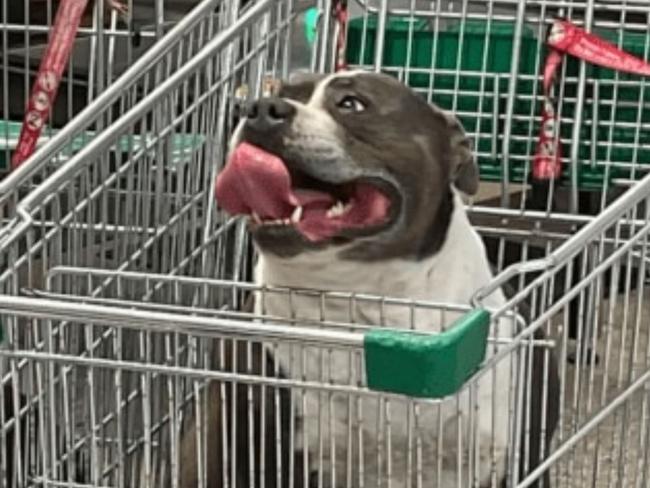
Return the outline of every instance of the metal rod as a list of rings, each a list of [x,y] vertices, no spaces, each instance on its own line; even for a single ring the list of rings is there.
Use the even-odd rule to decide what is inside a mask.
[[[106,325],[117,327],[134,327],[154,332],[174,332],[212,336],[230,335],[239,337],[277,339],[352,347],[362,347],[364,342],[364,333],[326,330],[299,327],[288,324],[273,324],[225,319],[215,319],[157,312],[144,310],[143,311],[96,305],[72,303],[46,299],[0,295],[0,311],[23,317],[73,321]]]

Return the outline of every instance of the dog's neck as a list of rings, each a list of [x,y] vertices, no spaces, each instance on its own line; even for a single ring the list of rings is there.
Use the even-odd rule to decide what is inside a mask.
[[[260,284],[296,288],[351,292],[454,304],[468,304],[474,292],[490,281],[491,275],[483,244],[480,238],[471,226],[460,198],[457,195],[445,242],[435,255],[419,260],[398,259],[370,262],[360,262],[338,259],[335,249],[303,254],[297,257],[288,259],[261,255],[256,270],[256,281]]]

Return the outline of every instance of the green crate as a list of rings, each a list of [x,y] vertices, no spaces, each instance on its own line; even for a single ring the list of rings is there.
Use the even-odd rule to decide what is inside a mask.
[[[483,181],[501,181],[505,175],[501,158],[503,139],[503,120],[506,109],[506,96],[509,88],[515,24],[507,21],[470,21],[448,25],[436,34],[427,20],[389,16],[384,38],[383,66],[390,72],[409,68],[405,81],[415,89],[431,91],[433,103],[451,110],[456,92],[461,93],[456,102],[456,109],[468,131],[479,134],[478,140],[479,164]],[[595,66],[587,65],[587,99],[580,136],[578,180],[582,189],[600,189],[609,179],[637,177],[621,166],[650,161],[650,131],[640,133],[636,151],[623,145],[634,145],[637,122],[650,123],[650,90],[650,85],[644,92],[638,77]],[[524,25],[519,59],[514,114],[522,120],[514,120],[508,149],[510,154],[509,179],[514,182],[527,181],[526,162],[531,163],[540,126],[530,115],[539,116],[541,83],[534,83],[547,49],[532,29]],[[377,27],[376,16],[354,18],[349,25],[347,60],[350,64],[369,65],[374,62]],[[650,38],[642,33],[627,32],[619,39],[617,32],[596,30],[596,34],[642,58]],[[576,81],[564,81],[564,116],[573,114],[574,104],[567,101],[577,93]],[[566,80],[577,77],[580,62],[568,57],[566,69]],[[633,86],[620,87],[616,94],[613,79],[637,81]],[[571,140],[573,128],[570,123],[561,126],[562,137]],[[591,97],[597,79],[599,102],[596,111]],[[568,184],[571,179],[570,168],[565,168],[561,184]],[[598,162],[606,160],[614,162],[608,174]],[[496,128],[491,115],[495,112],[500,115]],[[610,103],[616,96],[619,102],[615,108]],[[565,154],[569,153],[570,147],[563,147]],[[613,120],[611,135],[608,123]],[[496,154],[496,158],[485,155]]]

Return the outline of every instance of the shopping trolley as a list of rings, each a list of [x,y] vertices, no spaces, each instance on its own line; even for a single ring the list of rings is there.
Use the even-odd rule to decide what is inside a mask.
[[[494,422],[511,438],[506,475],[507,486],[532,486],[548,474],[554,487],[646,487],[650,476],[650,345],[647,277],[650,177],[643,177],[644,80],[623,80],[615,73],[599,81],[596,93],[585,88],[594,82],[584,65],[559,80],[569,92],[558,101],[584,108],[562,111],[564,144],[577,147],[566,159],[568,171],[595,171],[594,181],[570,173],[544,187],[546,206],[529,205],[527,174],[535,139],[535,108],[542,99],[537,73],[544,55],[544,34],[557,13],[595,30],[647,32],[643,22],[622,23],[644,10],[634,2],[499,1],[477,2],[389,2],[321,2],[316,36],[312,38],[313,69],[327,70],[344,63],[393,73],[436,102],[459,113],[477,144],[484,178],[497,182],[495,193],[482,195],[467,207],[498,269],[494,280],[467,304],[445,304],[328,290],[291,290],[250,284],[254,258],[244,224],[223,215],[213,197],[213,182],[222,164],[240,95],[260,96],[266,77],[287,77],[294,18],[299,14],[290,0],[254,1],[144,97],[119,115],[16,202],[16,212],[0,236],[0,320],[2,324],[0,428],[0,470],[12,486],[330,486],[332,458],[340,461],[346,486],[477,486],[481,477],[476,415],[442,424],[434,421],[450,408],[478,412],[486,406],[477,401],[477,382],[505,363],[512,368],[511,382],[500,391],[512,407]],[[550,445],[532,446],[528,434],[534,420],[523,406],[532,393],[528,377],[536,360],[548,371],[558,357],[559,424]],[[282,375],[272,357],[281,350],[322,358],[323,370]],[[322,429],[318,446],[303,446],[296,437],[298,418],[309,419]],[[246,306],[252,296],[258,304],[283,299],[294,313],[282,318]],[[440,46],[418,67],[409,62],[418,45],[415,34]],[[408,330],[433,313],[446,332],[433,337]],[[585,191],[598,195],[598,217],[569,211],[579,208]],[[535,467],[517,454],[522,449],[540,448],[544,459]],[[493,334],[503,320],[514,324],[516,337],[503,341]],[[506,305],[491,308],[489,297],[498,288],[511,290]],[[334,356],[351,372],[343,379],[326,368]],[[177,158],[174,140],[190,137],[193,149]],[[301,317],[292,303],[311,300],[314,316]],[[327,421],[336,409],[347,411],[348,425],[332,425]],[[463,64],[462,49],[480,53],[477,66]],[[636,96],[634,122],[617,111],[629,109],[628,98]],[[587,113],[600,113],[603,104],[610,116],[582,124]],[[403,43],[407,54],[397,62],[386,57]],[[597,152],[583,153],[586,126]],[[349,310],[347,320],[331,320],[332,308]],[[536,69],[521,68],[525,45],[526,58]],[[491,54],[493,32],[502,41]],[[394,316],[409,317],[408,324],[395,324]],[[60,148],[45,157],[56,161]],[[497,486],[495,465],[489,480]]]

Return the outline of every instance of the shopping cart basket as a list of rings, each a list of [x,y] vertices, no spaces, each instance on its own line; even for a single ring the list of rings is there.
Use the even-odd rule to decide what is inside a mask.
[[[212,196],[213,182],[223,160],[238,88],[245,82],[251,98],[262,93],[264,76],[286,77],[292,10],[290,1],[256,1],[234,23],[218,33],[144,99],[116,119],[17,203],[17,217],[0,238],[0,316],[5,343],[0,351],[4,401],[0,403],[0,441],[4,447],[0,467],[12,486],[297,486],[300,480],[324,486],[332,475],[327,460],[338,459],[348,486],[361,486],[360,479],[396,486],[476,486],[480,477],[476,416],[442,425],[434,420],[451,408],[479,412],[487,406],[477,401],[477,383],[504,363],[512,366],[513,378],[500,392],[512,407],[494,423],[511,438],[508,486],[530,486],[548,472],[554,486],[647,486],[649,477],[650,349],[647,275],[650,179],[644,177],[606,207],[597,219],[582,215],[474,204],[469,211],[492,251],[499,273],[471,304],[444,304],[332,291],[261,288],[249,283],[252,256],[244,227],[222,215]],[[433,313],[451,333],[460,332],[472,321],[488,330],[487,349],[493,353],[476,372],[470,365],[449,386],[412,385],[375,376],[378,340],[385,334],[394,343],[436,344],[437,336],[422,336],[407,330]],[[551,445],[540,445],[545,459],[532,473],[518,455],[534,420],[523,406],[531,392],[528,379],[534,360],[551,369],[551,354],[559,358],[559,426]],[[265,359],[262,349],[323,358],[323,370],[281,377],[274,361]],[[313,316],[278,316],[247,310],[243,305],[251,295],[260,303],[270,299],[313,302]],[[336,57],[337,27],[327,4],[314,48],[325,68]],[[539,5],[558,6],[559,2],[487,2],[503,8],[499,16],[523,24],[530,16],[540,22]],[[322,429],[319,446],[300,446],[294,436],[299,412]],[[417,358],[392,347],[380,347],[379,368],[395,363],[411,372]],[[198,137],[197,148],[172,166],[175,136]],[[491,291],[507,285],[514,290],[505,306],[495,309],[488,304]],[[513,340],[501,340],[493,333],[503,321],[511,322],[518,332]],[[429,17],[447,22],[470,14],[436,9]],[[326,368],[334,356],[346,363],[344,378]],[[349,412],[345,426],[327,422],[338,408]],[[577,340],[571,340],[568,326],[577,302]],[[114,151],[122,139],[138,136],[145,142]],[[409,324],[394,324],[395,310],[408,310]],[[347,320],[331,320],[330,309],[349,309]],[[387,13],[385,0],[378,11],[383,33]],[[445,364],[460,366],[461,350]],[[440,439],[431,451],[425,439]],[[548,339],[538,340],[534,333],[544,330]],[[565,360],[573,349],[575,365]],[[305,465],[305,447],[313,454]]]

